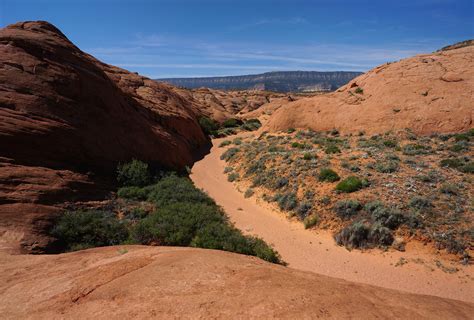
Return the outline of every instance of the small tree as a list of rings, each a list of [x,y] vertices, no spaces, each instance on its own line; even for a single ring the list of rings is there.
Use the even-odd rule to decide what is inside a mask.
[[[151,175],[149,169],[148,164],[135,159],[130,162],[123,164],[119,164],[117,171],[117,179],[119,183],[123,186],[135,186],[142,187],[148,185],[152,182]]]

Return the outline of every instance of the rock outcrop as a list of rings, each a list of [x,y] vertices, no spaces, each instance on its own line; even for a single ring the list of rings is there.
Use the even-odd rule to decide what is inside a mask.
[[[287,104],[274,113],[262,130],[278,131],[293,128],[308,128],[318,131],[336,129],[343,133],[357,133],[362,131],[370,134],[409,129],[416,133],[423,134],[459,132],[473,128],[474,108],[474,47],[471,42],[466,42],[461,46],[455,46],[430,54],[423,54],[396,62],[382,65],[356,78],[333,93],[305,99]]]
[[[474,311],[474,304],[429,296],[411,294],[347,281],[296,270],[268,263],[253,257],[219,251],[188,248],[127,246],[92,249],[59,255],[23,255],[11,256],[0,252],[0,312],[4,319],[104,319],[116,318],[125,319],[135,318],[196,319],[208,318],[229,319],[241,318],[264,319],[272,318],[297,319],[343,319],[347,318],[364,319],[396,318],[413,319],[469,319]]]
[[[117,163],[136,158],[164,167],[179,168],[192,164],[202,148],[209,144],[197,121],[200,113],[197,102],[182,96],[175,88],[101,62],[77,48],[55,27],[45,21],[16,23],[0,30],[0,243],[0,247],[5,246],[13,239],[23,241],[23,248],[29,250],[43,247],[47,240],[41,233],[47,227],[49,219],[58,211],[57,206],[67,201],[102,195],[103,188],[100,176],[108,176],[115,171]]]

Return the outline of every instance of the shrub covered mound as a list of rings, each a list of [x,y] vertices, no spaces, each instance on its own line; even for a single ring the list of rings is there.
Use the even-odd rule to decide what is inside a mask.
[[[419,136],[408,130],[367,135],[362,131],[357,135],[345,135],[335,130],[323,132],[290,129],[286,132],[263,132],[258,135],[241,138],[238,143],[226,142],[230,147],[222,156],[234,174],[230,177],[240,187],[256,189],[255,196],[267,202],[273,202],[291,218],[297,218],[308,227],[315,226],[340,233],[342,229],[348,229],[339,235],[340,242],[352,247],[371,246],[385,246],[395,234],[406,239],[426,242],[428,238],[436,247],[463,254],[463,263],[469,260],[474,237],[472,217],[472,193],[474,165],[473,158],[474,130],[458,134]],[[360,244],[349,239],[352,234],[362,233],[367,229],[367,236],[361,238]],[[352,225],[362,220],[362,225]]]
[[[252,255],[273,263],[283,263],[277,253],[261,239],[250,236],[245,236],[229,222],[223,210],[208,196],[202,191],[196,188],[190,179],[172,174],[163,177],[151,185],[143,186],[143,175],[134,173],[148,170],[147,166],[135,160],[131,165],[125,165],[124,168],[140,168],[140,170],[124,170],[133,174],[127,175],[126,186],[119,189],[117,195],[128,203],[136,204],[145,201],[153,205],[156,209],[151,213],[135,208],[120,218],[113,212],[97,211],[84,211],[68,212],[59,218],[51,233],[58,241],[58,245],[68,251],[100,246],[118,245],[124,243],[133,244],[187,246],[224,250],[243,254]]]

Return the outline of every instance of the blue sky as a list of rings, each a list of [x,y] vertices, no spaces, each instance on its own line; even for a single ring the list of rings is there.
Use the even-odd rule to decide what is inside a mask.
[[[472,0],[403,0],[393,1],[377,0],[371,1],[315,0],[311,1],[229,0],[200,1],[196,0],[137,0],[133,1],[109,0],[64,0],[60,1],[32,0],[0,0],[0,23],[1,27],[14,22],[28,20],[47,20],[59,27],[78,47],[104,61],[153,78],[232,75],[249,74],[281,70],[312,70],[321,71],[344,70],[357,70],[364,71],[383,63],[393,61],[419,53],[430,52],[448,44],[474,37],[474,13]]]

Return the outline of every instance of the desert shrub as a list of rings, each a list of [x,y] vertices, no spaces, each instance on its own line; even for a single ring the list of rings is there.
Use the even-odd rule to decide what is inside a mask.
[[[149,194],[152,189],[152,187],[142,187],[144,188],[133,186],[129,186],[131,187],[123,187],[118,190],[117,194],[119,198],[122,198],[134,200],[146,200]]]
[[[362,88],[358,87],[357,87],[354,92],[358,94],[363,94],[363,92],[364,92]]]
[[[395,172],[399,170],[399,165],[397,161],[380,161],[375,164],[375,168],[378,172],[385,173],[391,173]]]
[[[357,177],[353,176],[349,176],[349,177],[343,180],[336,185],[336,190],[347,193],[349,193],[357,191],[363,188],[364,184],[362,180]]]
[[[378,223],[383,226],[391,229],[395,229],[405,222],[405,216],[398,210],[394,208],[388,208],[383,205],[379,205],[371,210],[367,210],[371,213],[371,217],[374,222]],[[367,209],[367,204],[366,207]]]
[[[355,216],[362,207],[360,203],[356,200],[341,200],[336,203],[334,207],[334,211],[336,212],[336,215],[342,219],[347,219],[353,216]]]
[[[161,207],[154,213],[139,222],[132,231],[132,238],[139,243],[144,244],[170,245],[181,246],[188,246],[191,242],[198,230],[212,223],[218,223],[222,224],[226,223],[226,218],[223,213],[217,206],[199,203],[175,203]]]
[[[321,181],[334,182],[340,180],[340,178],[338,174],[333,170],[329,168],[322,168],[319,173],[318,179]]]
[[[124,218],[128,220],[136,222],[144,218],[148,215],[148,212],[142,208],[136,207],[137,208],[133,208],[129,211],[127,210],[124,215]]]
[[[294,128],[288,128],[287,131],[287,133],[291,134],[292,133],[296,131],[296,129]]]
[[[328,154],[332,154],[341,153],[341,151],[337,145],[333,144],[329,144],[325,149],[325,153]]]
[[[462,159],[456,158],[451,158],[447,159],[444,159],[440,161],[440,166],[443,167],[447,167],[456,169],[460,167],[464,164],[464,161]]]
[[[230,182],[234,182],[235,181],[240,177],[238,173],[234,172],[231,172],[233,173],[228,174],[227,180]]]
[[[231,167],[227,166],[226,168],[225,166],[223,173],[228,173],[233,171],[234,169]]]
[[[216,132],[219,128],[219,124],[215,121],[214,120],[207,117],[200,117],[198,121],[201,128],[205,134],[210,135],[216,135],[217,132]]]
[[[410,144],[404,145],[402,148],[403,153],[406,155],[415,155],[426,154],[432,149],[428,146],[425,146],[420,144],[412,143]]]
[[[468,246],[468,244],[455,233],[457,232],[449,230],[451,231],[440,233],[435,233],[434,237],[436,244],[437,249],[446,249],[449,253],[456,254],[463,253]]]
[[[300,220],[304,220],[309,213],[312,208],[312,204],[310,202],[306,201],[300,203],[297,208],[296,211],[297,215]]]
[[[219,147],[224,147],[230,145],[232,142],[229,140],[226,140],[222,141],[219,145]]]
[[[469,149],[469,144],[465,141],[459,141],[461,142],[457,142],[449,148],[451,150],[449,151],[457,152],[461,152]]]
[[[118,165],[117,172],[117,180],[121,186],[136,186],[141,187],[150,184],[152,181],[151,174],[147,163],[134,159],[130,162]]]
[[[465,141],[469,141],[470,139],[470,134],[468,133],[459,133],[461,134],[456,134],[454,135],[454,139],[456,142]]]
[[[466,173],[474,173],[474,162],[472,161],[466,163],[460,167],[459,168],[460,171]]]
[[[132,237],[136,242],[144,244],[170,245],[177,246],[192,246],[206,248],[223,250],[257,256],[265,260],[276,263],[281,263],[280,259],[277,253],[264,242],[260,239],[252,237],[245,237],[241,232],[230,225],[221,209],[214,205],[186,203],[180,203],[163,207],[151,215],[139,222],[132,230]]]
[[[230,148],[223,153],[220,158],[222,160],[228,161],[232,159],[239,151],[239,148],[238,148],[232,147],[234,148]]]
[[[212,135],[218,137],[225,137],[236,134],[236,130],[233,128],[222,128],[220,129],[212,132]]]
[[[231,142],[235,145],[241,145],[242,143],[242,138],[236,138]]]
[[[370,230],[368,236],[368,242],[373,245],[380,246],[389,246],[393,243],[394,237],[393,239],[392,231],[388,228],[378,223],[374,223],[370,228]]]
[[[246,174],[249,175],[257,173],[262,173],[265,171],[266,167],[264,159],[260,159],[252,161],[246,170]]]
[[[243,122],[243,121],[239,119],[234,118],[230,118],[230,119],[225,120],[222,124],[223,127],[228,128],[236,127],[244,123]]]
[[[211,205],[215,204],[213,200],[205,193],[194,186],[191,180],[185,177],[178,177],[174,175],[171,175],[162,179],[152,187],[147,200],[154,203],[159,207],[171,204],[187,202],[192,203],[201,203]]]
[[[64,247],[66,251],[71,251],[100,246],[118,245],[128,238],[128,230],[125,224],[120,221],[113,213],[103,211],[92,210],[88,211],[69,211],[60,217],[51,231],[51,235],[57,239],[60,247]]]
[[[377,223],[370,226],[361,221],[358,221],[345,227],[335,235],[335,240],[338,245],[343,245],[349,249],[356,248],[363,248],[377,246],[388,246],[392,244],[393,240],[393,236],[391,230]]]
[[[274,189],[279,189],[284,187],[288,185],[289,181],[289,179],[285,177],[279,177],[281,178],[277,178],[274,184]]]
[[[249,188],[245,191],[244,196],[246,198],[247,198],[251,197],[254,193],[253,189],[251,188]]]
[[[384,140],[383,143],[383,145],[389,148],[393,148],[397,147],[397,141],[393,140]]]
[[[254,131],[260,128],[262,124],[261,123],[258,119],[248,119],[250,120],[246,120],[242,126],[240,127],[244,130],[250,131]]]
[[[295,193],[291,192],[289,193],[279,193],[275,195],[274,199],[277,203],[280,209],[288,211],[290,211],[296,208],[298,204],[297,198]]]
[[[440,189],[441,193],[452,195],[456,195],[459,193],[459,189],[455,184],[445,183],[441,185]]]
[[[337,244],[349,248],[363,248],[367,246],[368,242],[368,237],[370,230],[370,228],[362,222],[356,222],[347,226],[337,233],[336,233],[334,237]]]
[[[311,160],[315,158],[315,155],[311,153],[306,152],[305,154],[304,152],[303,159],[306,160]]]
[[[307,229],[311,228],[319,223],[319,217],[315,214],[309,216],[308,217],[307,215],[303,221],[305,229]]]
[[[416,178],[423,182],[436,182],[438,181],[440,177],[440,173],[433,170],[431,170],[426,174],[417,176]]]
[[[412,198],[411,198],[408,205],[412,208],[418,210],[427,209],[433,206],[431,202],[428,198],[421,196],[416,196]]]

